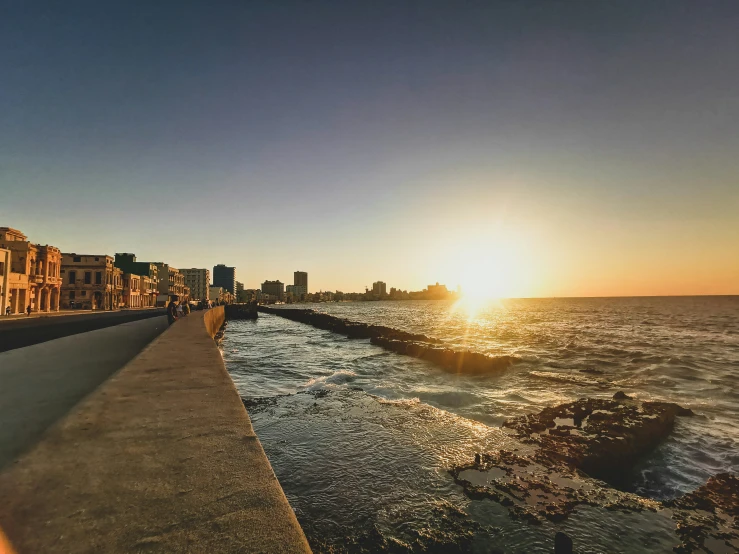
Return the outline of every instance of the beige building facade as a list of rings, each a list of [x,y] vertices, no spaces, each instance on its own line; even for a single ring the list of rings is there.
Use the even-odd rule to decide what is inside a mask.
[[[202,300],[206,301],[210,299],[209,290],[210,292],[210,271],[207,269],[190,268],[186,269],[179,269],[183,276],[185,285],[190,288],[190,298],[193,300]]]
[[[61,306],[66,309],[78,309],[109,310],[118,309],[124,306],[123,285],[123,271],[114,265],[114,258],[106,255],[79,255],[75,253],[63,253],[62,258],[62,265]]]
[[[4,270],[7,274],[3,288],[5,297],[4,308],[10,307],[10,313],[15,314],[24,313],[29,306],[32,312],[43,312],[58,311],[60,306],[60,275],[62,254],[56,247],[31,243],[23,233],[15,229],[7,227],[0,227],[0,249],[9,251],[9,269]]]
[[[144,302],[147,300],[145,292],[142,295],[142,285],[143,277],[134,274],[124,273],[123,276],[123,303],[126,308],[133,308],[133,309],[146,307]]]
[[[8,301],[9,299],[9,276],[11,264],[11,251],[0,247],[0,315],[5,315],[9,313],[6,309],[10,307]]]
[[[157,306],[165,306],[171,301],[185,301],[185,288],[184,277],[178,269],[161,262],[153,262],[157,267],[159,278],[158,287]]]
[[[158,290],[158,278],[153,278],[147,275],[141,275],[141,294],[143,299],[144,307],[155,307],[157,302]]]

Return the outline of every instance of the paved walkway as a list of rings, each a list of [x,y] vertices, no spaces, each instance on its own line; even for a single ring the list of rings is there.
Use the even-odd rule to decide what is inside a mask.
[[[0,468],[5,466],[35,443],[47,428],[70,411],[77,403],[128,362],[167,327],[166,317],[160,316],[105,328],[0,353]]]
[[[49,553],[117,553],[146,552],[177,553],[310,553],[308,543],[266,457],[211,335],[223,320],[223,307],[203,312],[195,312],[172,325],[128,364],[49,430],[43,439],[0,474],[0,526],[20,554]]]

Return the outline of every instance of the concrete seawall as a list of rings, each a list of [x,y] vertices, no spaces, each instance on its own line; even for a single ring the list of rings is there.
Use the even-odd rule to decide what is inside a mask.
[[[211,334],[221,326],[224,317],[222,307],[204,312],[195,312],[174,324],[46,434],[39,443],[0,474],[0,525],[19,554],[57,552],[310,552],[309,546],[261,447]]]
[[[210,337],[214,337],[225,321],[225,306],[221,306],[203,312],[203,319],[206,330]]]

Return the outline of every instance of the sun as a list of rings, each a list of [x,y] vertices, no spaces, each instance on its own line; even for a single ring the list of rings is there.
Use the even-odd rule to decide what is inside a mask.
[[[475,244],[465,249],[456,256],[458,264],[458,281],[461,291],[461,296],[457,307],[466,311],[470,317],[474,317],[482,310],[501,299],[515,296],[528,279],[527,273],[521,263],[520,253],[511,245],[495,243]]]

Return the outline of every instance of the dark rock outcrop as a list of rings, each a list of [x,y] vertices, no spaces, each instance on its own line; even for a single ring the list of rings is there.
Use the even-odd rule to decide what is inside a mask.
[[[672,518],[676,523],[676,545],[673,551],[683,554],[695,552],[739,552],[739,477],[726,473],[715,476],[697,490],[670,501],[659,502],[613,488],[599,479],[615,479],[670,432],[676,417],[692,415],[691,411],[673,403],[583,399],[545,409],[539,413],[509,420],[503,425],[516,433],[523,443],[516,452],[502,451],[476,454],[473,462],[451,468],[450,473],[470,499],[492,499],[507,508],[511,517],[539,525],[545,520],[557,522],[567,518],[578,505],[588,505],[605,509],[628,512],[651,511],[657,517]]]
[[[662,441],[672,430],[676,416],[692,415],[691,411],[672,403],[658,402],[638,402],[598,399],[581,399],[577,401],[547,408],[538,413],[507,420],[502,426],[513,430],[522,440],[536,444],[539,448],[536,455],[537,459],[560,461],[589,475],[617,485],[621,477],[646,453]]]
[[[510,356],[490,356],[469,351],[458,351],[417,342],[392,339],[381,336],[372,338],[369,342],[397,353],[424,359],[442,366],[451,371],[470,374],[485,374],[504,370],[515,362],[517,358]]]
[[[225,312],[226,318],[230,320],[237,319],[247,319],[254,320],[258,318],[257,304],[253,301],[248,303],[230,304],[225,306]]]
[[[276,308],[267,306],[258,306],[258,311],[274,315],[313,326],[320,329],[327,330],[352,338],[361,339],[370,339],[374,337],[384,337],[397,340],[422,342],[432,344],[440,344],[440,340],[420,334],[411,333],[388,327],[349,321],[345,319],[318,312],[311,309]]]
[[[466,496],[472,499],[491,499],[506,507],[511,518],[536,525],[548,521],[556,523],[565,520],[579,504],[626,511],[658,510],[661,506],[658,502],[642,498],[636,495],[611,488],[602,482],[588,478],[578,470],[560,461],[536,457],[536,449],[528,451],[513,452],[505,450],[480,454],[472,463],[454,467],[449,471],[456,483],[463,487]]]
[[[504,370],[518,360],[512,356],[491,356],[466,350],[462,351],[445,348],[441,340],[421,334],[412,333],[388,327],[355,322],[307,309],[273,308],[259,305],[259,311],[275,315],[347,336],[354,339],[370,339],[371,343],[397,353],[427,360],[453,372],[471,374],[486,374]]]
[[[739,551],[739,478],[733,474],[723,473],[710,478],[705,485],[694,491],[666,503],[673,511],[673,518],[677,523],[677,533],[682,542],[674,551],[681,553],[699,552],[701,547],[710,545],[710,551]]]

